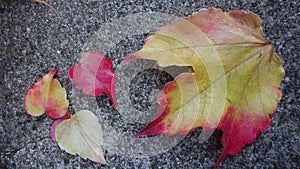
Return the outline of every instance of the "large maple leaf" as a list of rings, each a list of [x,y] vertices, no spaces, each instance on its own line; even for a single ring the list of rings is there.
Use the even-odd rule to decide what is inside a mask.
[[[212,8],[201,10],[186,18],[180,19],[160,29],[147,39],[143,48],[124,60],[139,58],[156,60],[160,66],[191,66],[191,72],[181,74],[173,81],[165,85],[163,92],[159,94],[158,99],[160,106],[154,119],[143,129],[136,136],[159,134],[173,135],[179,133],[184,134],[199,126],[209,130],[217,127],[223,131],[222,143],[224,147],[221,157],[214,165],[218,165],[228,154],[237,154],[245,144],[254,141],[258,134],[269,126],[271,119],[271,114],[276,110],[277,104],[281,97],[280,84],[284,74],[281,60],[275,52],[272,44],[263,37],[260,18],[251,12],[233,11],[226,13],[219,9]]]

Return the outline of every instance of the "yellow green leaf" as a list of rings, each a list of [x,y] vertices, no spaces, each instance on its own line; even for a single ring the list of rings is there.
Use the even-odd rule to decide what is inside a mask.
[[[208,129],[220,128],[224,134],[222,140],[224,148],[221,158],[215,165],[221,162],[227,154],[237,154],[247,142],[251,142],[256,138],[259,132],[265,130],[269,125],[272,113],[276,110],[277,104],[281,97],[280,84],[284,74],[281,60],[275,52],[272,43],[265,39],[262,32],[260,18],[251,12],[233,11],[226,13],[219,9],[212,8],[201,10],[186,18],[179,19],[157,31],[147,39],[143,48],[124,60],[128,60],[138,58],[156,60],[160,66],[190,66],[192,72],[181,74],[173,81],[165,85],[163,92],[159,94],[158,99],[160,106],[154,119],[135,136],[158,134],[174,135],[178,133],[185,134],[197,127]]]
[[[85,159],[89,158],[91,160],[102,164],[106,164],[101,146],[103,142],[101,125],[99,124],[98,119],[91,111],[85,110],[81,110],[76,113],[69,119],[64,120],[57,125],[55,129],[55,136],[57,141],[60,148],[73,155],[77,154],[81,156],[81,157]]]
[[[67,99],[66,90],[61,85],[57,79],[53,79],[53,77],[56,73],[58,69],[59,68],[55,68],[47,74],[45,75],[41,78],[31,87],[28,90],[24,100],[25,104],[25,109],[27,113],[33,116],[39,116],[45,113],[52,118],[59,118],[65,115],[68,109],[69,103]]]

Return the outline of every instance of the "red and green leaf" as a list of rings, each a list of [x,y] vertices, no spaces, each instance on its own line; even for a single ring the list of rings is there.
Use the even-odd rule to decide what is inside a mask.
[[[97,96],[101,95],[103,91],[109,96],[112,101],[114,105],[116,105],[115,88],[115,82],[116,78],[112,66],[111,60],[106,57],[102,54],[97,52],[90,52],[83,55],[80,61],[80,64],[75,64],[70,68],[69,73],[70,78],[73,83],[78,89],[83,91],[85,94]]]
[[[258,134],[269,126],[272,113],[276,110],[277,104],[281,97],[280,84],[284,75],[281,60],[275,52],[272,44],[263,37],[260,18],[251,12],[233,11],[226,13],[219,9],[212,8],[198,11],[189,17],[177,20],[171,24],[161,28],[147,39],[143,48],[124,60],[128,60],[138,58],[156,60],[160,66],[192,66],[191,72],[179,75],[175,80],[165,85],[163,92],[159,94],[158,99],[160,106],[154,119],[135,136],[158,134],[174,135],[178,133],[185,134],[198,126],[207,129],[220,128],[223,132],[222,143],[224,147],[220,160],[215,165],[219,164],[228,154],[237,154],[245,144],[254,141]]]
[[[63,88],[57,79],[53,79],[53,77],[56,73],[58,69],[59,68],[55,68],[47,74],[45,75],[36,82],[33,86],[29,88],[26,95],[24,99],[25,105],[25,109],[27,113],[33,116],[39,116],[45,113],[50,117],[55,119],[60,118],[66,114],[68,110],[69,102],[67,99],[66,92],[65,88]]]

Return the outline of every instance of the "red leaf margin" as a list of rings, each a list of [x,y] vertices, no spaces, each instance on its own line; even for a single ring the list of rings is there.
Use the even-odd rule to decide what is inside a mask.
[[[35,85],[30,86],[26,93],[25,97],[24,98],[24,108],[26,112],[30,115],[36,116],[35,113],[33,113],[29,111],[26,102],[27,104],[27,97],[31,95],[29,94],[39,95],[41,94],[39,90],[38,92],[38,87],[40,87],[39,85],[43,84],[44,82],[44,76],[48,75],[51,76],[52,80],[58,83],[60,87],[62,87],[59,81],[58,80],[53,78],[53,77],[57,72],[59,68],[57,68],[59,67],[55,68],[45,75],[39,79],[38,78],[37,82],[33,84]],[[48,105],[42,105],[45,111],[44,113],[48,115],[50,117],[56,119],[60,118],[66,114],[68,110],[69,104],[69,102],[66,95],[65,94],[65,98],[67,101],[67,106],[62,108],[63,107],[58,107],[62,109],[63,113],[61,114],[57,114],[57,113],[53,107]],[[65,92],[66,92],[64,88],[63,88]],[[49,99],[48,102],[50,102]],[[56,109],[58,108],[56,107],[55,107]],[[54,101],[56,100],[51,100]],[[38,103],[41,104],[43,103]],[[37,104],[36,102],[35,104]]]
[[[229,154],[234,155],[240,152],[245,145],[254,141],[257,137],[261,131],[265,131],[270,125],[272,119],[272,115],[264,115],[256,113],[241,112],[237,112],[233,106],[229,106],[227,112],[222,118],[217,128],[223,131],[223,135],[221,141],[223,147],[222,153],[220,157],[217,162],[212,165],[214,167],[220,164],[225,158]]]
[[[50,136],[53,142],[57,142],[55,134],[55,130],[57,125],[63,121],[71,118],[71,116],[72,116],[70,112],[68,111],[62,118],[58,119],[51,125],[50,130]]]

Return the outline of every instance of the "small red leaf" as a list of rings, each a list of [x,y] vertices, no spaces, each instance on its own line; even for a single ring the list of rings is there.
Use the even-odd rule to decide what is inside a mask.
[[[233,108],[235,107],[229,106],[227,113],[223,117],[221,121],[217,127],[223,131],[222,141],[221,141],[224,148],[222,152],[221,156],[217,162],[212,165],[216,166],[220,164],[228,154],[235,155],[241,151],[245,144],[253,142],[256,138],[260,132],[266,130],[270,124],[271,120],[271,115],[259,114],[260,113],[238,112]]]
[[[50,135],[53,142],[57,142],[55,134],[55,130],[57,125],[63,121],[67,119],[70,119],[71,117],[71,113],[68,111],[62,118],[58,119],[51,125],[50,130]]]
[[[66,92],[65,88],[63,88],[57,79],[53,79],[53,77],[56,73],[58,69],[59,68],[55,68],[47,74],[45,75],[36,82],[33,86],[29,88],[26,95],[24,99],[25,105],[25,109],[27,113],[33,116],[39,116],[45,113],[52,118],[56,119],[61,117],[65,115],[68,109],[69,103],[66,96]]]
[[[78,89],[83,91],[85,94],[97,96],[101,95],[103,91],[109,96],[115,106],[116,106],[115,88],[115,84],[116,78],[112,67],[112,63],[110,59],[106,58],[103,54],[96,52],[88,52],[81,57],[80,64],[73,64],[69,71],[69,76],[72,82]]]

